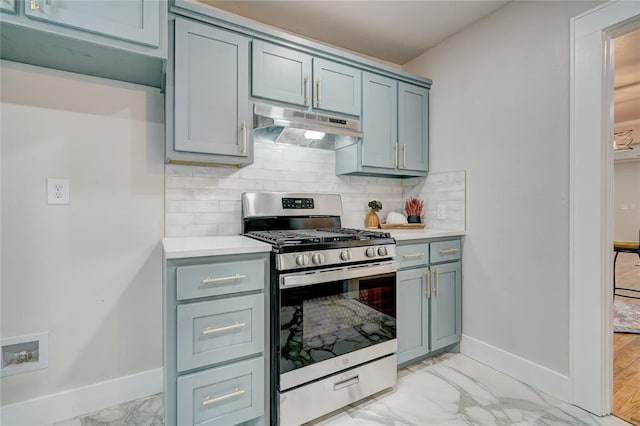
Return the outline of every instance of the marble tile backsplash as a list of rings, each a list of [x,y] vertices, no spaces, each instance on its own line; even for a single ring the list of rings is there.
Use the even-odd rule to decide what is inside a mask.
[[[459,171],[436,173],[430,173],[426,178],[414,178],[403,180],[403,200],[413,196],[423,199],[425,204],[423,215],[423,220],[428,228],[466,230],[466,171]]]
[[[412,194],[426,200],[424,217],[428,227],[452,229],[464,229],[465,172],[437,173],[424,178],[400,179],[335,175],[335,155],[334,151],[255,142],[255,163],[242,169],[223,167],[208,167],[177,165],[166,165],[166,208],[165,235],[169,237],[233,235],[241,233],[241,192],[258,191],[310,192],[338,193],[342,195],[343,210],[342,225],[346,227],[363,227],[369,200],[381,200],[384,208],[379,214],[383,223],[389,211],[403,212],[404,200]],[[446,219],[436,219],[438,204],[445,206]]]

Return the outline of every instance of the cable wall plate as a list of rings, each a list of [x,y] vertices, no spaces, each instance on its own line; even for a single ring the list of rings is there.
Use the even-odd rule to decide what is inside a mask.
[[[4,338],[0,338],[0,377],[2,377],[47,368],[48,364],[48,353],[49,349],[48,340],[48,332]]]

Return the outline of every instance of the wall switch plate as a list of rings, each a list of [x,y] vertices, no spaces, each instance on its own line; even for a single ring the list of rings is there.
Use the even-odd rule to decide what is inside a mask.
[[[439,204],[437,205],[436,218],[439,219],[445,219],[446,217],[446,209],[444,204]]]
[[[58,179],[49,178],[47,181],[47,204],[70,204],[70,184],[68,179]]]

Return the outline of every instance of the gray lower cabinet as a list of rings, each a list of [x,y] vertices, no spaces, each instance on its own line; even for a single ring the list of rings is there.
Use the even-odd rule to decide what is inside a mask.
[[[249,47],[250,39],[239,34],[184,19],[176,18],[175,25],[174,60],[168,65],[173,69],[167,79],[174,79],[167,91],[172,91],[171,96],[167,96],[168,121],[173,120],[173,136],[168,130],[167,151],[167,161],[175,163],[212,163],[242,166],[253,163],[252,128],[252,119],[249,101]]]
[[[418,176],[425,176],[428,170],[428,89],[369,72],[363,72],[362,111],[362,125],[363,137],[361,142],[336,150],[336,174],[395,176],[407,177]]]
[[[450,240],[398,242],[397,257],[399,265],[397,276],[397,312],[398,364],[404,364],[459,342],[461,337],[461,249],[460,238]]]
[[[165,268],[163,292],[164,300],[164,326],[165,424],[185,426],[192,425],[263,425],[268,423],[269,392],[266,386],[269,382],[268,351],[269,334],[268,307],[269,258],[267,253],[246,254],[165,260]]]

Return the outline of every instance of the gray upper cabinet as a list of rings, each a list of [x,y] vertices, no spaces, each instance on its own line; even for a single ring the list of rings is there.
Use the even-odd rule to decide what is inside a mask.
[[[168,15],[166,0],[132,0],[120,1],[98,0],[0,0],[0,36],[2,43],[0,58],[11,61],[160,88],[164,86],[164,72],[167,56],[168,34]]]
[[[311,94],[311,68],[312,60],[311,56],[297,51],[257,40],[253,40],[252,45],[252,96],[264,98],[302,106],[309,106]]]
[[[16,0],[0,0],[0,11],[5,12],[14,13],[15,15],[16,11]]]
[[[361,142],[338,150],[336,156],[336,174],[344,174],[412,177],[417,176],[425,176],[428,170],[428,89],[372,73],[363,72],[362,109],[362,121],[363,138]]]
[[[347,114],[355,116],[359,116],[361,111],[361,71],[354,68],[318,58],[313,58],[313,73],[314,83],[313,96],[314,108],[327,111]]]
[[[25,13],[28,17],[116,38],[155,47],[159,46],[159,30],[160,2],[155,0],[101,1],[53,0],[24,0],[24,7]]]
[[[248,88],[249,74],[249,39],[241,35],[183,19],[177,19],[175,30],[174,118],[175,122],[174,150],[191,153],[216,154],[218,158],[211,158],[211,162],[241,164],[251,163],[251,119]]]
[[[362,147],[362,162],[363,166],[387,168],[396,168],[397,162],[397,81],[393,79],[370,73],[363,73],[363,112],[362,129],[365,136]]]
[[[252,96],[324,111],[355,116],[359,116],[361,111],[361,70],[319,58],[299,51],[254,39],[252,49]]]
[[[431,267],[432,277],[431,320],[430,326],[431,336],[431,350],[433,351],[460,341],[461,335],[461,262],[452,262]]]
[[[428,171],[428,99],[429,91],[425,88],[400,82],[398,84],[398,140],[400,153],[399,158],[399,167],[407,170]]]

